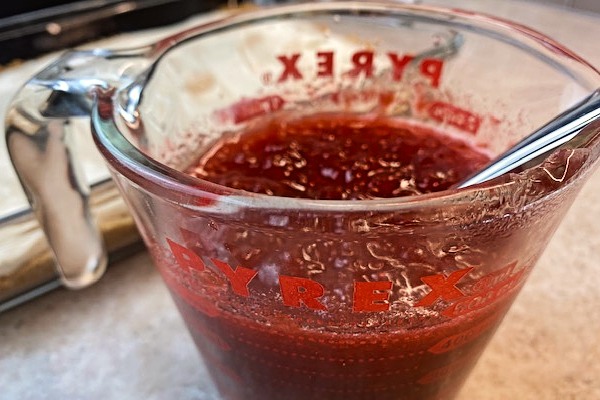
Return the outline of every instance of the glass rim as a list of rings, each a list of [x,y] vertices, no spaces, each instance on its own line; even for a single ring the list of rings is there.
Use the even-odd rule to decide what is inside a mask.
[[[357,200],[320,200],[267,195],[231,188],[197,178],[163,164],[144,154],[126,139],[118,127],[115,119],[113,91],[98,91],[92,109],[92,128],[94,139],[100,151],[113,169],[146,190],[154,193],[160,192],[161,197],[189,208],[194,206],[205,208],[217,203],[221,206],[227,204],[237,207],[267,209],[307,209],[315,211],[341,212],[380,211],[422,209],[482,200],[482,194],[492,191],[507,189],[517,182],[493,180],[469,187],[411,196]],[[541,45],[548,54],[557,54],[583,67],[600,83],[600,72],[583,58],[549,37],[524,25],[501,18],[477,12],[433,6],[385,2],[334,1],[322,3],[303,3],[265,8],[233,13],[215,21],[199,25],[174,34],[151,45],[149,52],[145,52],[153,61],[150,72],[159,60],[172,49],[187,41],[215,33],[265,21],[289,18],[300,15],[341,13],[350,15],[373,14],[390,17],[401,16],[430,17],[431,21],[438,21],[458,25],[483,27],[500,35],[505,30],[522,39]],[[205,202],[189,201],[193,198],[203,198]],[[538,167],[534,166],[522,172],[522,174]],[[587,160],[582,169],[592,161]]]

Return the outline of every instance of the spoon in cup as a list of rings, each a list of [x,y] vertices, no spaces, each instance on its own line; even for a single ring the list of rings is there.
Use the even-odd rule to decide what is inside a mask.
[[[559,148],[573,148],[580,147],[594,138],[597,134],[597,130],[586,130],[582,128],[600,116],[600,89],[597,89],[589,96],[532,133],[492,161],[484,168],[457,184],[454,188],[463,188],[485,182],[509,172],[530,168],[541,163],[546,157]]]

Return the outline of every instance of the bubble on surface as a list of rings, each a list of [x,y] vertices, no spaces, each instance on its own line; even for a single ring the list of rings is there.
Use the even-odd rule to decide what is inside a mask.
[[[280,272],[280,268],[277,264],[273,263],[266,263],[261,266],[258,271],[258,277],[261,282],[269,286],[277,286]]]
[[[289,216],[285,215],[270,215],[268,219],[268,221],[269,225],[279,227],[283,227],[288,225],[289,221]]]

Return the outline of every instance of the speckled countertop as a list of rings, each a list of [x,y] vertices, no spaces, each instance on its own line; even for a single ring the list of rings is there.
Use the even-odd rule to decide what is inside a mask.
[[[60,290],[0,315],[0,399],[199,399],[218,399],[207,377],[206,371],[179,316],[149,258],[145,252],[114,265],[101,282],[92,288],[78,292]],[[570,211],[507,317],[459,396],[459,400],[549,399],[600,400],[600,268],[598,256],[600,252],[600,170],[591,179]],[[461,1],[439,0],[433,3],[483,11],[516,20],[548,34],[582,55],[595,65],[600,65],[600,16],[578,14],[562,9],[514,1],[480,0]]]

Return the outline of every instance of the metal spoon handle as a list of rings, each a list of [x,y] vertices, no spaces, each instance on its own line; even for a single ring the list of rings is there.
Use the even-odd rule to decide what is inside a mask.
[[[483,169],[456,185],[458,189],[484,182],[520,168],[524,169],[538,164],[556,149],[567,146],[573,147],[574,142],[579,143],[585,142],[588,138],[580,137],[589,131],[581,129],[600,116],[600,89],[596,89],[593,93],[577,104],[559,115],[554,119],[531,134],[494,160]]]

